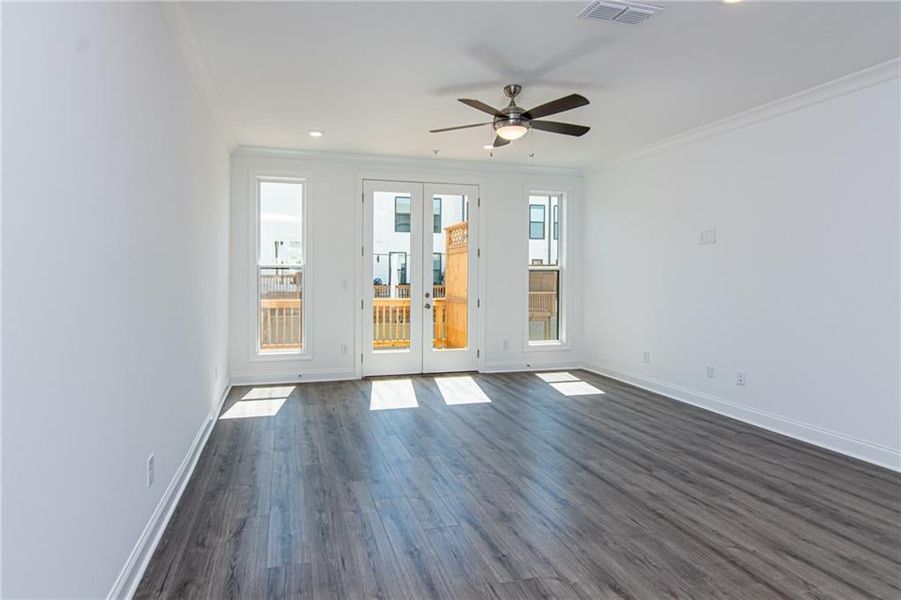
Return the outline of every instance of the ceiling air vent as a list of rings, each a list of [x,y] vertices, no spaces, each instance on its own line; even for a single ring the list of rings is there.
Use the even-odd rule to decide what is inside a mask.
[[[620,22],[631,24],[636,24],[646,20],[656,13],[662,11],[661,7],[635,3],[612,1],[593,1],[579,14],[580,18],[586,18]]]

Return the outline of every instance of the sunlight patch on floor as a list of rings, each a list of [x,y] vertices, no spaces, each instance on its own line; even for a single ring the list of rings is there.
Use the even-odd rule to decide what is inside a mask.
[[[470,404],[491,403],[490,399],[471,376],[467,375],[457,376],[436,377],[435,381],[446,405],[463,405]]]
[[[583,381],[570,381],[566,382],[552,383],[550,385],[558,392],[567,396],[591,395],[598,394],[604,394],[604,392],[598,388],[590,384]]]
[[[568,372],[545,372],[543,373],[536,373],[536,376],[548,383],[553,383],[573,381],[579,381],[579,379]]]
[[[401,379],[381,379],[372,381],[370,396],[370,411],[402,409],[419,407],[413,386],[412,380],[408,378]]]
[[[545,372],[534,374],[547,383],[558,392],[568,397],[575,396],[604,394],[604,391],[582,380],[578,377],[568,372]]]
[[[247,418],[270,417],[275,416],[286,401],[286,398],[275,398],[273,399],[247,400],[238,401],[219,417],[221,419],[234,419]]]
[[[280,399],[285,399],[296,389],[295,386],[261,386],[252,388],[242,396],[242,400]]]

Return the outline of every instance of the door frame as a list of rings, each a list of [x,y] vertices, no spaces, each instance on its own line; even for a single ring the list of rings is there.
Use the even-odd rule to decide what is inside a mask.
[[[364,227],[365,183],[369,181],[392,183],[406,183],[423,186],[423,192],[426,185],[471,186],[476,190],[475,204],[470,201],[469,211],[477,210],[478,227],[474,238],[478,269],[475,281],[478,287],[475,320],[476,326],[472,331],[473,339],[472,344],[476,350],[476,367],[479,372],[483,371],[485,362],[484,341],[486,337],[486,323],[484,318],[486,302],[484,241],[487,228],[484,224],[484,214],[482,210],[482,197],[486,188],[486,179],[482,176],[452,176],[440,171],[419,171],[382,169],[376,170],[362,169],[355,172],[354,220],[356,239],[360,252],[355,252],[353,285],[354,289],[355,338],[353,355],[356,378],[363,378],[362,358],[364,351],[363,333],[365,298],[366,290],[362,284],[363,262],[365,258]]]

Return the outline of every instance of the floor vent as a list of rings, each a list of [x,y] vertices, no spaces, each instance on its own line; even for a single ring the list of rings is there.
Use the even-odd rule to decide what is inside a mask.
[[[579,18],[585,18],[619,22],[631,24],[636,24],[644,21],[663,9],[659,7],[635,3],[612,1],[593,1],[580,13]]]

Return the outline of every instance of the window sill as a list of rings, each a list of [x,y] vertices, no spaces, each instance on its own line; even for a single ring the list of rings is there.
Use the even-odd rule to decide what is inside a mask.
[[[283,352],[263,353],[253,352],[250,357],[250,362],[287,362],[312,360],[313,356],[310,352]]]
[[[570,350],[570,346],[568,343],[560,341],[532,341],[525,344],[523,350],[525,352],[561,351],[565,351]]]

